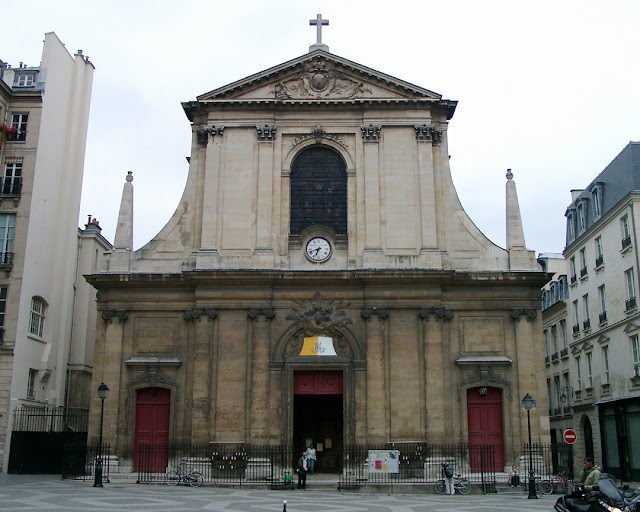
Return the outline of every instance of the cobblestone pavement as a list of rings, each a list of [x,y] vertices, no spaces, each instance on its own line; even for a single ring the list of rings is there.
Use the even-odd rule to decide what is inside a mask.
[[[192,488],[182,485],[178,487],[169,487],[165,485],[140,485],[129,483],[110,483],[101,488],[92,488],[92,482],[65,481],[56,476],[33,476],[0,474],[0,511],[88,511],[92,512],[115,511],[119,512],[140,511],[178,512],[201,511],[258,512],[279,512],[283,510],[283,500],[287,501],[287,512],[514,512],[552,511],[557,496],[542,496],[537,500],[528,500],[525,493],[460,496],[377,494],[356,494],[348,492],[302,490],[286,491],[248,490],[210,487]]]

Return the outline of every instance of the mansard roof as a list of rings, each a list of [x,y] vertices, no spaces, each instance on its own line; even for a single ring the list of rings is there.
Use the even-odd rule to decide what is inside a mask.
[[[196,102],[186,102],[182,104],[191,121],[195,109],[205,104],[263,104],[267,103],[282,104],[372,104],[425,103],[436,104],[445,109],[448,120],[453,115],[457,102],[449,100],[443,100],[441,95],[327,52],[323,50],[316,50],[309,53],[209,92],[198,96]]]

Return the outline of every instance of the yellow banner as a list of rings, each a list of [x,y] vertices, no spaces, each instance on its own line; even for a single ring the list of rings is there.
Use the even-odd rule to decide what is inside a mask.
[[[313,337],[305,337],[303,341],[303,346],[300,352],[299,356],[335,356],[337,355],[334,348],[332,338],[319,336],[315,336]]]

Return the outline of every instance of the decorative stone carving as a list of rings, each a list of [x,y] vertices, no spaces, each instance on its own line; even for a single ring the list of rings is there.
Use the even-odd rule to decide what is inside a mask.
[[[434,144],[439,144],[441,141],[443,131],[439,129],[432,125],[422,124],[424,125],[414,125],[416,133],[416,137],[419,142],[431,142]]]
[[[248,312],[248,317],[257,322],[259,316],[261,315],[265,316],[265,319],[271,321],[275,316],[275,310],[272,308],[264,309],[266,308],[260,308],[256,309],[250,309]]]
[[[288,348],[284,352],[284,357],[287,358],[298,355],[302,349],[303,343],[303,339],[300,337],[295,337],[290,343]]]
[[[373,93],[363,82],[354,80],[340,71],[332,64],[321,58],[316,58],[306,64],[303,73],[295,77],[275,85],[274,90],[274,96],[278,99],[305,99],[318,98],[349,99],[357,96],[364,97],[372,97]]]
[[[345,315],[344,311],[349,305],[348,303],[323,299],[317,292],[312,300],[308,300],[296,301],[298,308],[288,315],[286,318],[293,321],[299,325],[307,336],[311,336],[325,334],[334,337],[339,337],[338,329],[351,323],[351,320]]]
[[[258,134],[258,140],[261,142],[274,142],[275,138],[277,127],[276,125],[270,125],[266,124],[264,125],[257,125],[256,127]]]
[[[433,307],[428,308],[420,308],[418,314],[423,320],[428,321],[429,315],[433,314],[438,322],[441,320],[446,322],[452,319],[454,315],[453,311],[447,309],[443,307],[439,308]]]
[[[212,139],[217,135],[222,136],[224,128],[224,126],[217,127],[212,125],[213,126],[197,131],[198,143],[200,147],[206,147],[208,143],[209,139],[209,133]]]
[[[323,139],[330,140],[338,144],[348,150],[348,146],[345,141],[336,135],[326,133],[324,129],[320,126],[316,126],[311,133],[299,136],[291,143],[290,148],[294,147],[305,140],[314,139],[316,140],[316,143],[321,143]]]
[[[215,319],[218,315],[217,309],[211,308],[192,308],[183,313],[183,318],[187,321],[192,322],[196,319],[201,319],[202,315],[206,315],[210,321]]]
[[[366,321],[370,321],[374,315],[378,316],[380,321],[389,317],[389,313],[388,309],[384,308],[377,309],[379,308],[373,307],[375,308],[362,308],[361,315]]]
[[[142,383],[148,383],[152,385],[159,383],[167,384],[175,388],[180,387],[178,383],[163,372],[156,366],[149,366],[143,373],[136,378],[129,381],[128,387],[135,386]]]
[[[368,124],[370,125],[365,125],[361,126],[362,135],[365,142],[379,142],[379,139],[382,126],[378,125]]]
[[[104,310],[101,315],[104,321],[110,322],[114,317],[118,317],[119,323],[123,323],[127,320],[128,316],[128,311],[124,310]]]
[[[473,370],[468,372],[463,372],[463,378],[460,386],[466,387],[473,384],[481,386],[486,386],[492,384],[498,384],[509,387],[511,383],[509,380],[503,378],[492,371],[492,369],[486,366],[480,366],[482,367],[477,367]]]
[[[537,317],[537,310],[530,308],[515,308],[511,310],[511,315],[514,320],[519,320],[522,315],[526,316],[527,321],[531,321]]]

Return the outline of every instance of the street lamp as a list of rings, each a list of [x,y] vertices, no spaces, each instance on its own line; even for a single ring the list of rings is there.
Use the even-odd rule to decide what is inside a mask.
[[[94,487],[103,487],[102,480],[103,461],[102,460],[102,437],[103,429],[104,407],[104,400],[107,398],[109,390],[107,386],[102,382],[98,388],[98,395],[101,400],[101,416],[100,425],[99,446],[97,452],[95,467],[95,472]]]
[[[531,431],[530,416],[530,410],[536,407],[536,403],[534,399],[527,393],[523,399],[521,403],[521,407],[527,410],[528,428],[529,444],[530,460],[529,483],[529,492],[528,499],[538,499],[535,488],[535,481],[533,468],[532,449]]]

